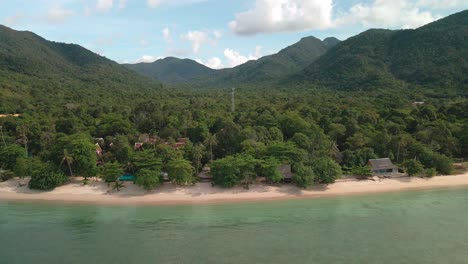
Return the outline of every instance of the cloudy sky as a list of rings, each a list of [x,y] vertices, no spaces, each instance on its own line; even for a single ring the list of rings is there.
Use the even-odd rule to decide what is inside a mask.
[[[32,31],[50,40],[79,44],[95,52],[121,63],[150,62],[163,57],[172,56],[194,59],[212,68],[232,67],[251,59],[274,53],[306,36],[315,36],[322,39],[329,36],[334,36],[342,40],[361,32],[369,28],[415,28],[451,14],[468,8],[468,0],[13,0],[0,0],[0,23],[18,30],[27,30]]]

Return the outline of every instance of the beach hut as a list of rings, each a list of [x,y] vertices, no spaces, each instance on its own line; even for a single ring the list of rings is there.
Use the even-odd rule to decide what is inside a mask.
[[[292,182],[292,175],[293,177],[292,169],[290,164],[282,164],[278,169],[283,177],[283,182],[288,183]]]
[[[130,181],[134,183],[135,183],[136,179],[136,176],[130,174],[127,174],[123,175],[119,177],[119,181],[127,182],[131,182]]]
[[[370,159],[368,163],[368,164],[371,168],[372,174],[375,175],[389,175],[398,173],[398,167],[394,165],[390,159],[388,158],[381,158],[379,159]]]
[[[212,181],[213,178],[210,173],[210,167],[206,166],[205,165],[202,169],[202,170],[198,175],[199,181],[204,182],[208,182]]]
[[[169,176],[167,172],[162,172],[161,175],[163,179],[164,182],[169,182],[170,180]]]
[[[140,151],[144,150],[143,145],[143,143],[139,142],[138,142],[134,144],[134,150],[136,151]]]

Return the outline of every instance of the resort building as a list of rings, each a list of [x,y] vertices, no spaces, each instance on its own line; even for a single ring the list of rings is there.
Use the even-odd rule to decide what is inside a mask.
[[[212,181],[213,178],[210,173],[210,167],[206,166],[205,165],[202,169],[202,170],[198,175],[199,181],[203,182],[207,182]]]
[[[382,175],[397,174],[398,172],[398,167],[393,164],[389,158],[381,158],[379,159],[370,159],[368,163],[368,164],[371,168],[372,174],[375,175]]]
[[[293,177],[292,169],[290,164],[282,164],[278,169],[283,177],[283,182],[292,182],[292,175]]]

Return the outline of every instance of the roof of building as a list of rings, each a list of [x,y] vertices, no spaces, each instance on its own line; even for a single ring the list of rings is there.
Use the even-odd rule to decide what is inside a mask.
[[[292,171],[291,166],[290,164],[283,164],[278,168],[280,172],[283,176],[284,179],[291,179],[293,175]]]
[[[382,158],[378,159],[371,159],[370,158],[369,163],[373,170],[392,169],[396,167],[389,158]]]
[[[199,173],[198,176],[201,179],[213,179],[212,175],[209,172],[203,171]]]

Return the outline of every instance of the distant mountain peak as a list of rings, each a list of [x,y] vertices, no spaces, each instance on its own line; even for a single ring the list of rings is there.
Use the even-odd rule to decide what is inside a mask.
[[[160,59],[150,63],[123,64],[128,68],[147,77],[160,81],[164,83],[173,84],[190,81],[194,79],[212,74],[215,70],[208,67],[193,60],[186,58],[182,59],[174,57],[165,57],[167,58]]]

